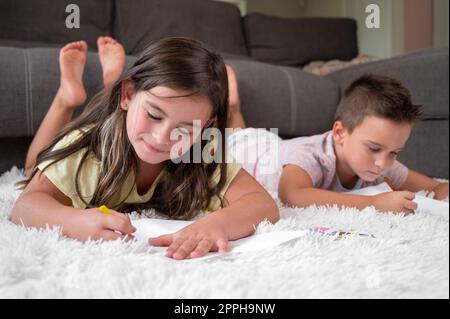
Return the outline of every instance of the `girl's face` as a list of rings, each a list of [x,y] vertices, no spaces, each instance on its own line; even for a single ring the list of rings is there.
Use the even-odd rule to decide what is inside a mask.
[[[161,86],[155,87],[148,91],[133,92],[132,82],[123,83],[121,108],[127,112],[126,124],[128,137],[136,153],[143,162],[150,164],[157,164],[181,156],[183,150],[187,151],[200,136],[203,128],[209,126],[212,122],[211,116],[212,106],[208,98],[201,96],[187,96],[191,92]],[[176,152],[171,149],[176,145]]]

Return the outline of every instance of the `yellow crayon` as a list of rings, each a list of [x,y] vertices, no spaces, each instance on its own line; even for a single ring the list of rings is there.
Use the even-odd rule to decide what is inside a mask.
[[[108,215],[112,215],[112,212],[104,205],[103,205],[99,207],[99,210],[103,213]]]

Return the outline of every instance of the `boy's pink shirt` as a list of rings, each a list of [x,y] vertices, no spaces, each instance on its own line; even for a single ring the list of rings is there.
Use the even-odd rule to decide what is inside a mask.
[[[259,181],[267,190],[273,194],[278,192],[279,181],[281,176],[283,167],[288,164],[292,164],[302,168],[309,174],[312,180],[314,187],[339,192],[344,192],[380,184],[384,182],[384,177],[387,176],[398,189],[403,185],[408,175],[408,168],[396,160],[392,167],[373,182],[369,182],[359,179],[353,189],[347,189],[342,186],[336,173],[336,156],[334,150],[333,136],[331,131],[318,135],[307,137],[302,137],[286,140],[282,140],[276,135],[260,129],[247,128],[239,133],[241,139],[246,135],[257,144],[256,150],[258,159],[256,163],[252,163],[241,161],[243,167]],[[279,141],[277,147],[267,147],[267,141],[275,139]],[[263,133],[256,138],[257,133]],[[267,167],[272,167],[273,169],[267,170]],[[252,148],[249,152],[255,152]],[[236,158],[239,160],[239,154]]]
[[[286,140],[280,142],[280,167],[290,164],[296,165],[304,169],[311,177],[314,187],[339,192],[344,192],[370,186],[377,185],[384,182],[384,177],[387,176],[398,189],[404,184],[408,173],[408,168],[396,160],[391,168],[374,181],[370,182],[359,179],[353,189],[346,189],[340,182],[336,172],[336,156],[334,150],[333,133],[329,131],[323,134],[306,137],[302,137]]]

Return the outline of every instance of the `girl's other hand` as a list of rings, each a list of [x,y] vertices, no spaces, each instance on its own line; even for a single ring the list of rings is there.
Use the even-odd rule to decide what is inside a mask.
[[[132,225],[129,217],[122,213],[109,209],[112,213],[111,215],[102,213],[98,208],[84,209],[81,214],[76,217],[72,233],[70,237],[72,237],[84,242],[90,239],[93,240],[113,240],[120,239],[131,240],[134,238],[132,234],[136,231],[136,228]]]
[[[168,247],[166,254],[167,257],[179,260],[187,258],[196,258],[201,257],[212,251],[217,251],[221,253],[229,252],[228,237],[224,228],[220,223],[207,219],[208,216],[186,227],[175,233],[163,235],[158,237],[149,239],[149,245],[156,246]]]

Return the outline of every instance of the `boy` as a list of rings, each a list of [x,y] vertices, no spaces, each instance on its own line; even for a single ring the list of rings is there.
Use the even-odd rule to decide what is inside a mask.
[[[343,100],[337,112],[332,130],[320,135],[296,138],[289,140],[279,141],[279,160],[273,160],[274,148],[258,147],[258,162],[242,164],[250,172],[270,191],[278,191],[278,195],[283,203],[292,206],[306,207],[313,204],[326,205],[350,206],[360,209],[371,206],[382,212],[413,213],[417,206],[413,201],[415,192],[425,190],[434,192],[436,200],[448,197],[449,187],[447,183],[441,183],[407,168],[396,160],[399,153],[405,146],[415,122],[421,114],[421,106],[413,105],[409,91],[399,82],[389,77],[373,75],[365,75],[356,80],[346,89]],[[246,129],[229,136],[230,145],[240,145],[242,140],[259,140],[255,143],[262,146],[274,137],[264,130]],[[349,195],[344,192],[382,183],[386,176],[398,191],[371,196]],[[230,102],[230,125],[234,127],[246,127],[239,109],[238,98],[234,106]],[[263,174],[258,164],[276,161],[277,169],[270,174]],[[230,77],[229,81],[235,83],[235,74],[229,71]],[[230,83],[230,97],[238,94],[231,91],[234,86]],[[240,157],[239,151],[235,156],[238,161]]]

